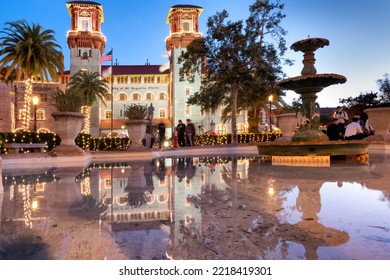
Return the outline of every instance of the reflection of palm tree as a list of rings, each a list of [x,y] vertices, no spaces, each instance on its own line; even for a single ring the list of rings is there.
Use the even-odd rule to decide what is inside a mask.
[[[3,79],[7,80],[14,70],[16,71],[16,80],[20,80],[23,76],[26,80],[25,107],[26,112],[26,117],[23,124],[23,129],[28,130],[29,125],[30,107],[32,99],[32,82],[34,77],[44,81],[48,81],[56,77],[58,73],[63,70],[63,57],[60,46],[56,43],[53,30],[44,30],[40,25],[34,24],[30,25],[24,20],[20,20],[15,22],[7,22],[7,27],[1,32],[3,35],[0,39],[0,69],[9,66]]]

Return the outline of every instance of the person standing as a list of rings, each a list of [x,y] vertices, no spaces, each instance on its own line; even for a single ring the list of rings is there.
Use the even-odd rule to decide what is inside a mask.
[[[148,122],[149,121],[146,127],[145,136],[145,142],[147,150],[152,148],[152,143],[153,129],[152,122],[150,118],[148,118]]]
[[[194,144],[195,133],[196,133],[194,124],[192,123],[190,119],[187,119],[186,122],[187,122],[186,129],[186,133],[187,143],[189,146],[193,146]]]
[[[179,120],[176,128],[178,139],[178,141],[179,147],[183,147],[185,146],[185,142],[186,126],[182,121],[183,120]]]
[[[158,125],[158,129],[159,143],[160,148],[162,147],[165,140],[165,124],[162,122],[161,121]]]
[[[348,119],[348,115],[346,112],[341,106],[337,106],[336,111],[334,112],[332,117],[338,119],[338,125],[340,126],[343,135],[345,134],[345,130],[346,122],[347,122],[349,118]]]

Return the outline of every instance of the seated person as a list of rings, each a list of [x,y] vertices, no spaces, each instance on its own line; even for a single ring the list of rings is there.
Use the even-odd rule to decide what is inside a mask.
[[[340,126],[338,124],[338,120],[337,118],[333,118],[331,123],[327,126],[327,130],[326,133],[330,141],[333,141],[343,139],[342,134],[342,130]]]
[[[345,139],[348,140],[358,140],[362,139],[368,135],[365,135],[361,126],[359,122],[360,121],[360,117],[358,115],[354,115],[352,119],[352,122],[350,123],[346,126],[345,135]]]

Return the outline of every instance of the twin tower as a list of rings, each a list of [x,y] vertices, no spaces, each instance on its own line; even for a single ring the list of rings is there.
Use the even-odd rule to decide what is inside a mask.
[[[106,38],[101,31],[101,25],[104,21],[104,15],[102,5],[96,2],[90,1],[69,1],[66,4],[71,20],[71,28],[67,33],[67,41],[70,51],[70,76],[81,70],[85,70],[101,73],[101,65],[99,60],[105,51]],[[169,35],[166,40],[166,48],[170,53],[170,72],[171,78],[168,86],[169,90],[168,107],[169,117],[173,126],[179,120],[187,117],[181,113],[181,109],[185,108],[186,104],[185,96],[189,86],[188,82],[181,82],[179,79],[179,66],[176,59],[180,56],[182,50],[186,48],[191,41],[202,36],[199,30],[198,19],[203,10],[202,7],[191,5],[176,5],[171,7],[166,19],[166,23],[169,24]],[[102,114],[98,112],[92,113],[91,118],[91,134],[98,134],[98,128]],[[200,110],[192,108],[191,115],[192,120],[198,123],[202,122]],[[191,84],[192,92],[197,91],[200,85],[200,78],[197,84]]]

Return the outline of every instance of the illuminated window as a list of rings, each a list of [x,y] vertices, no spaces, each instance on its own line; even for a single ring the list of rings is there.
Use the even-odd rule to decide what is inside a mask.
[[[107,119],[111,119],[112,115],[112,111],[110,110],[106,110],[105,113],[105,118]]]
[[[132,84],[136,84],[141,83],[141,76],[131,76],[130,81]]]
[[[167,76],[157,76],[157,83],[167,83]]]
[[[120,76],[116,77],[116,80],[118,84],[127,84],[128,82],[128,77],[126,76]]]
[[[144,78],[144,83],[154,83],[154,76],[152,75],[145,75]]]
[[[136,101],[140,101],[141,99],[141,95],[138,93],[133,93],[131,96],[131,100]]]
[[[166,110],[164,109],[160,109],[159,112],[159,117],[161,118],[165,118],[166,116]]]
[[[219,134],[225,134],[227,133],[227,129],[225,125],[221,124],[219,124],[216,128],[216,132]]]
[[[246,132],[246,128],[244,124],[238,124],[237,127],[237,133],[242,134],[240,133],[245,133]]]

